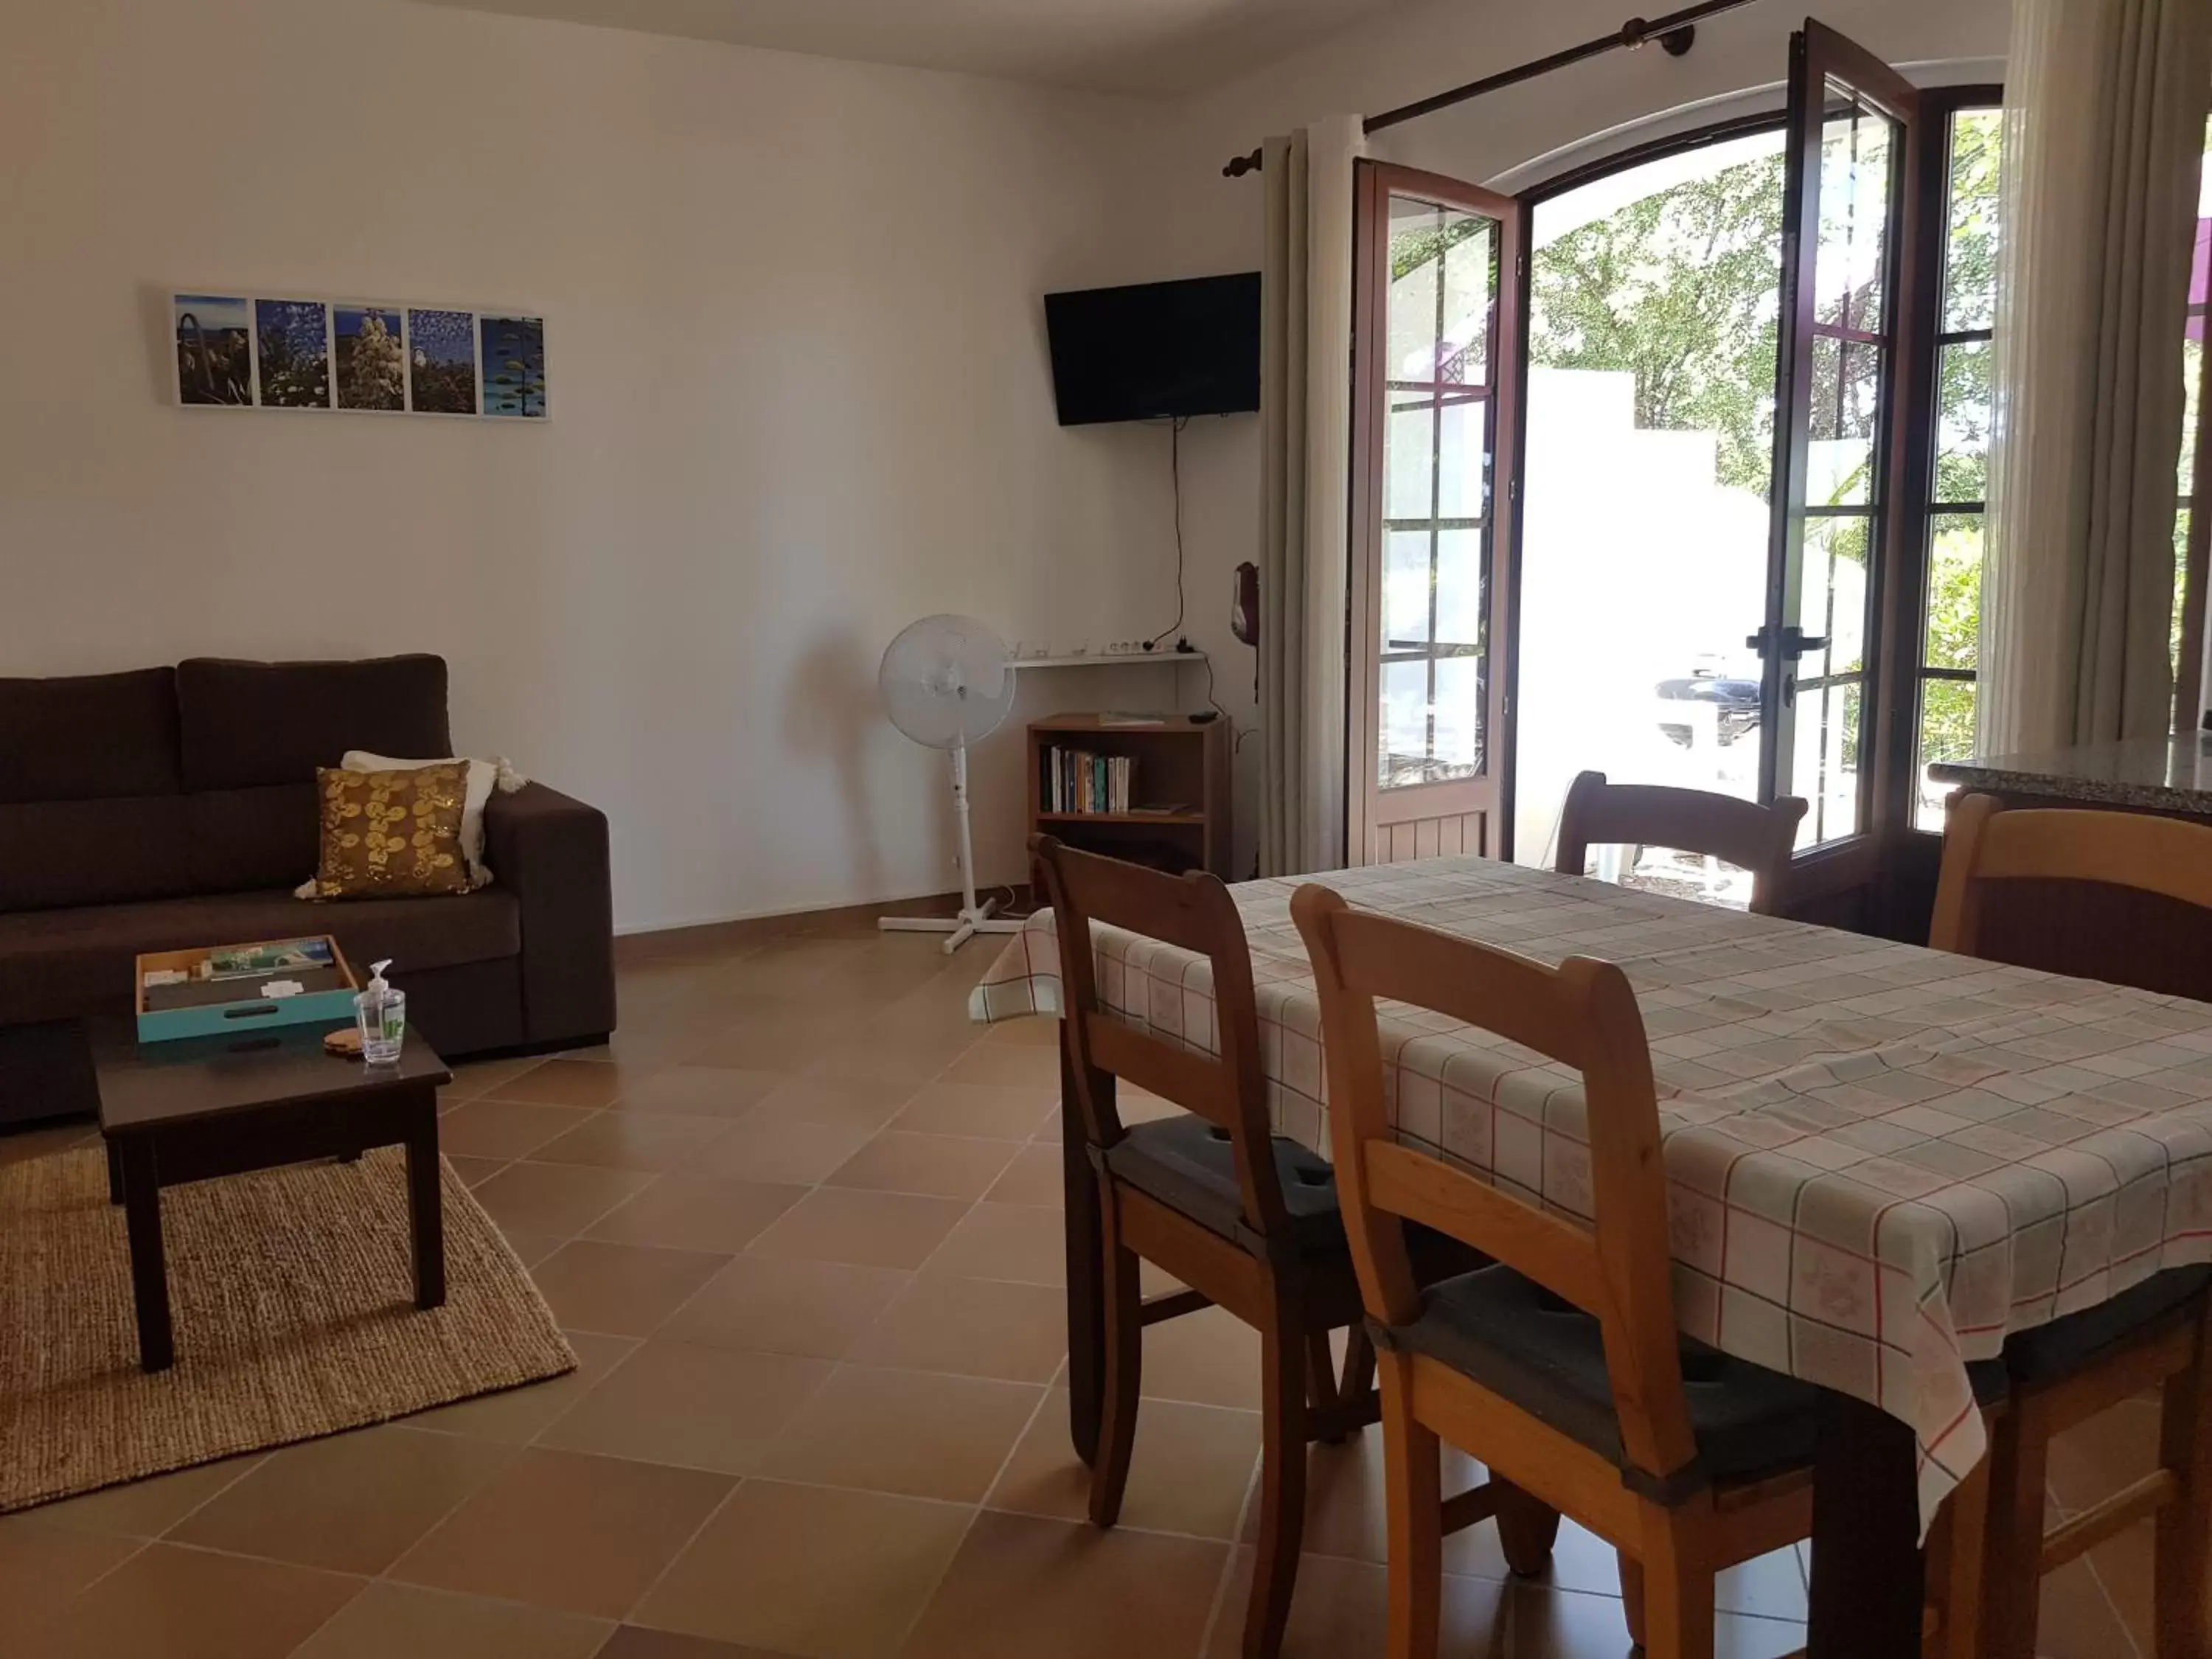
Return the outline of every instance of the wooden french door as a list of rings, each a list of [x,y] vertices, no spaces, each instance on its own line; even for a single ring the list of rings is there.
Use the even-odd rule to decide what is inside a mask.
[[[1439,175],[1363,161],[1356,181],[1350,751],[1347,852],[1355,865],[1451,854],[1499,854],[1510,760],[1507,717],[1510,514],[1510,445],[1518,425],[1517,299],[1522,245],[1522,210],[1515,200]]]
[[[1916,638],[1905,639],[1917,599],[1889,577],[1899,562],[1911,492],[1904,460],[1914,396],[1907,287],[1918,227],[1919,97],[1911,85],[1870,52],[1810,19],[1792,40],[1769,611],[1750,645],[1762,655],[1765,741],[1760,798],[1796,794],[1809,802],[1799,841],[1814,886],[1842,890],[1873,880],[1880,828],[1899,821],[1893,750],[1911,746]]]

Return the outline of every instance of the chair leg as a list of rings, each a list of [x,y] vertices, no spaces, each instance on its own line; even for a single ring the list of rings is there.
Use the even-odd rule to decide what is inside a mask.
[[[1935,1641],[1928,1650],[1929,1659],[1978,1659],[1980,1652],[1984,1563],[1989,1514],[1990,1458],[1985,1455],[1953,1491],[1929,1534],[1926,1550],[1928,1595],[1938,1616]]]
[[[1365,1397],[1375,1388],[1376,1366],[1376,1353],[1370,1336],[1364,1322],[1354,1324],[1349,1330],[1339,1397],[1348,1407]]]
[[[1109,1182],[1102,1178],[1100,1194],[1103,1216],[1105,1385],[1097,1452],[1091,1471],[1090,1515],[1093,1525],[1107,1528],[1115,1524],[1122,1504],[1132,1454],[1141,1387],[1141,1299],[1139,1257],[1121,1244],[1115,1198]]]
[[[1632,1647],[1642,1649],[1646,1632],[1643,1566],[1623,1552],[1616,1551],[1626,1623]]]
[[[1437,1437],[1413,1416],[1412,1362],[1400,1354],[1378,1355],[1386,1463],[1389,1600],[1387,1653],[1389,1659],[1437,1659],[1439,1632],[1442,1531],[1441,1451]]]
[[[1643,1579],[1644,1651],[1647,1659],[1712,1659],[1716,1638],[1714,1572],[1710,1565],[1687,1547],[1690,1542],[1662,1511],[1647,1510]]]
[[[1340,1401],[1336,1388],[1336,1368],[1328,1331],[1309,1328],[1304,1335],[1307,1400],[1315,1415],[1326,1420]]]
[[[2035,1659],[2050,1431],[2045,1405],[2032,1393],[2023,1393],[1993,1417],[1988,1459],[1990,1486],[1984,1540],[1980,1652],[1983,1659]]]
[[[1306,1341],[1299,1328],[1303,1298],[1279,1276],[1273,1279],[1273,1307],[1268,1327],[1262,1332],[1263,1439],[1259,1539],[1243,1640],[1243,1659],[1274,1659],[1279,1651],[1294,1591],[1304,1520],[1310,1360]],[[1320,1336],[1324,1364],[1328,1358],[1326,1333]],[[1324,1372],[1333,1383],[1333,1366]]]
[[[1532,1577],[1542,1572],[1548,1564],[1561,1522],[1560,1512],[1522,1489],[1492,1474],[1490,1479],[1497,1498],[1496,1517],[1501,1546],[1510,1571],[1518,1577]]]
[[[2197,1353],[2190,1366],[2167,1379],[2162,1393],[2160,1437],[2161,1464],[2180,1479],[2180,1492],[2158,1512],[2155,1523],[2154,1589],[2155,1659],[2205,1659],[2212,1651],[2212,1631],[2206,1607],[2208,1553],[2212,1553],[2212,1379],[2207,1376],[2207,1332],[2200,1327]]]

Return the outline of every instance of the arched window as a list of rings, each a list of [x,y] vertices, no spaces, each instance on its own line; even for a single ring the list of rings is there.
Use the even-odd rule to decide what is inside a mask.
[[[1761,662],[1747,642],[1766,613],[1787,136],[1778,113],[1674,139],[1568,175],[1524,194],[1530,244],[1516,665],[1516,857],[1528,864],[1550,863],[1559,805],[1576,772],[1600,769],[1615,781],[1678,784],[1756,799],[1759,787]],[[1746,899],[1748,881],[1650,854],[1639,872],[1613,868],[1622,849],[1603,848],[1607,874]]]
[[[1379,757],[1348,805],[1354,857],[1369,861],[1477,849],[1548,863],[1560,804],[1575,773],[1807,801],[1796,908],[1823,921],[1914,933],[1948,790],[1925,769],[1972,749],[2001,201],[2002,88],[1985,84],[1918,88],[1834,33],[1810,24],[1794,40],[1789,112],[1753,112],[1605,158],[1504,196],[1434,175],[1363,162],[1355,332],[1354,749]],[[1729,902],[1745,896],[1743,878],[1657,854],[1601,872]],[[2176,520],[2178,656],[2198,656],[2205,582],[2184,580],[2194,499],[2185,446]],[[2189,343],[2192,434],[2201,433],[2206,267],[2212,232],[2201,231]],[[1430,351],[1480,339],[1487,372],[1413,374],[1416,332]]]

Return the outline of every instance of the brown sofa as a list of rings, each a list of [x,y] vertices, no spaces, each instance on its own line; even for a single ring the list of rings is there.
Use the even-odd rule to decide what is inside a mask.
[[[368,661],[268,664],[200,659],[168,667],[70,678],[0,679],[0,1121],[85,1109],[91,1099],[81,1019],[131,1011],[132,958],[139,951],[331,932],[356,968],[391,957],[416,1029],[447,1057],[591,1043],[615,1026],[607,827],[603,813],[538,784],[493,797],[484,818],[492,885],[466,896],[309,903],[290,895],[318,863],[316,771],[354,748],[402,757],[452,754],[444,660],[417,654]]]

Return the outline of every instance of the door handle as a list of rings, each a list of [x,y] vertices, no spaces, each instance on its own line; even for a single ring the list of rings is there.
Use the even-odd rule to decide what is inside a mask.
[[[1826,649],[1830,642],[1826,637],[1806,635],[1799,626],[1793,624],[1781,629],[1778,653],[1776,647],[1774,632],[1769,626],[1762,625],[1759,631],[1747,639],[1747,646],[1764,656],[1778,654],[1785,661],[1793,662],[1807,653]]]

